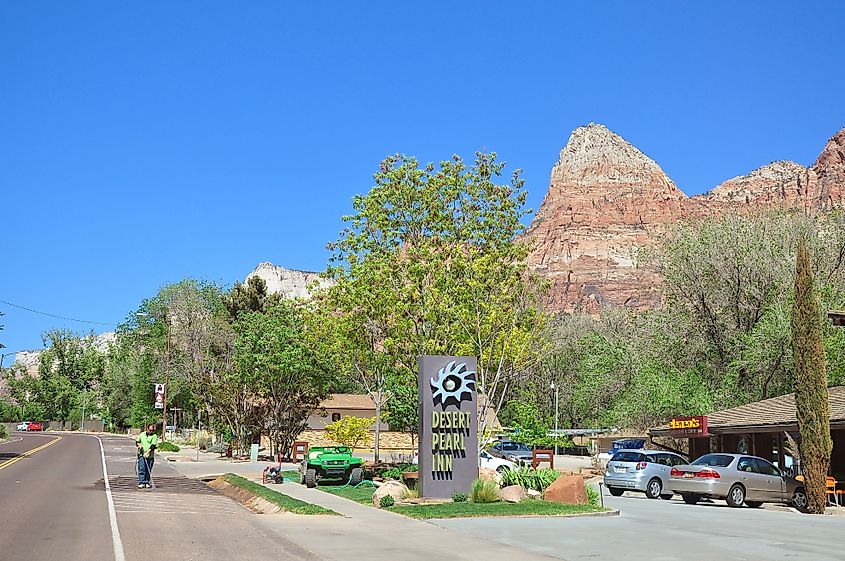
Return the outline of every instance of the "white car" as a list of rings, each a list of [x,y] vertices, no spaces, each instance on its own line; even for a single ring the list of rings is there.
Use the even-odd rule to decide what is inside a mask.
[[[510,470],[516,470],[517,466],[514,462],[499,458],[494,457],[485,451],[481,451],[479,455],[479,467],[494,470],[500,473]],[[418,464],[418,457],[416,454],[411,462],[415,465]]]
[[[16,428],[17,431],[27,431],[30,423],[28,422],[23,422],[19,424],[18,424]]]
[[[512,461],[495,457],[485,451],[481,451],[479,456],[480,460],[479,467],[489,469],[495,470],[500,473],[504,473],[505,471],[516,470],[518,466]]]

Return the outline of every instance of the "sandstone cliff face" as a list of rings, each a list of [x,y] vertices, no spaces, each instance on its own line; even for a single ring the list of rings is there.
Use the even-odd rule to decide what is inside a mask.
[[[554,311],[596,313],[602,306],[653,307],[660,302],[660,277],[642,258],[642,251],[653,245],[657,237],[676,221],[731,210],[743,212],[761,208],[801,208],[824,210],[845,205],[845,128],[831,139],[812,168],[788,161],[773,162],[746,175],[730,179],[707,193],[689,199],[656,163],[623,139],[602,125],[591,124],[574,130],[552,170],[549,190],[527,233],[533,244],[529,265],[553,283],[547,306]]]
[[[332,285],[331,281],[321,278],[319,273],[302,271],[289,269],[266,262],[261,262],[256,269],[247,276],[246,280],[254,276],[264,279],[269,292],[282,294],[285,298],[310,298],[309,285],[316,282],[320,288]]]

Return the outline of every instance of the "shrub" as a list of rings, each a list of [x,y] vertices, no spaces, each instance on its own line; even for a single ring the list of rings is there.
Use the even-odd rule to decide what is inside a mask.
[[[166,441],[161,443],[157,446],[157,450],[161,452],[179,452],[180,448],[172,442]]]
[[[415,488],[408,488],[403,491],[403,498],[406,499],[414,499],[419,498],[419,493],[417,489]]]
[[[8,432],[6,427],[4,424],[0,424],[0,439],[4,439],[8,437]]]
[[[459,492],[455,492],[452,496],[452,501],[458,503],[465,502],[469,499],[468,498],[467,494]]]
[[[387,508],[393,506],[395,502],[392,496],[388,495],[385,495],[380,499],[379,504],[381,508]]]
[[[368,438],[370,429],[376,421],[375,417],[371,418],[363,418],[348,416],[340,419],[330,424],[326,425],[325,430],[326,436],[332,441],[349,447],[353,450]]]
[[[380,476],[386,479],[390,479],[401,480],[403,473],[417,471],[418,467],[412,464],[401,464],[391,468],[385,469],[380,472]]]
[[[535,469],[531,467],[525,466],[515,470],[511,470],[505,471],[502,475],[502,482],[504,486],[515,485],[519,485],[525,489],[531,489],[542,492],[556,480],[560,476],[560,472],[549,468]]]
[[[588,495],[589,504],[593,506],[598,506],[599,502],[599,495],[598,491],[589,485],[585,485],[586,489],[587,497]]]
[[[495,481],[480,479],[476,479],[472,485],[471,492],[472,502],[477,503],[490,503],[499,501],[498,490],[498,485]]]

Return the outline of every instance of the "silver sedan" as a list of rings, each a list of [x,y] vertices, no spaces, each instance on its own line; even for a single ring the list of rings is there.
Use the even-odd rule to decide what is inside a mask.
[[[807,496],[802,483],[781,473],[773,464],[762,458],[740,454],[712,453],[700,457],[690,464],[676,466],[670,471],[669,487],[672,491],[681,495],[687,504],[694,504],[703,498],[724,499],[730,507],[739,507],[744,504],[753,508],[759,507],[763,502],[784,503],[803,511],[807,506]]]

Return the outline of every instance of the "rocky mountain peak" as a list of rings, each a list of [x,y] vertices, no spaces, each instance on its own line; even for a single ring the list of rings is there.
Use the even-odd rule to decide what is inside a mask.
[[[552,172],[552,180],[576,179],[584,187],[595,183],[610,184],[623,184],[638,183],[645,179],[650,181],[656,179],[663,186],[678,191],[673,183],[663,171],[657,163],[624,139],[601,124],[591,123],[574,130],[560,153],[560,157]],[[679,190],[675,195],[682,195]]]
[[[745,175],[732,178],[719,185],[703,196],[706,198],[743,201],[747,202],[773,192],[782,196],[787,196],[784,192],[787,188],[797,192],[799,179],[808,172],[808,168],[794,161],[776,161],[756,169]]]
[[[310,298],[309,286],[316,282],[320,288],[330,286],[332,282],[321,277],[319,273],[289,269],[266,262],[261,262],[246,278],[245,282],[255,276],[264,280],[269,292],[282,294],[285,298]]]
[[[816,169],[833,166],[845,168],[845,127],[837,132],[834,136],[830,138],[812,168]]]

